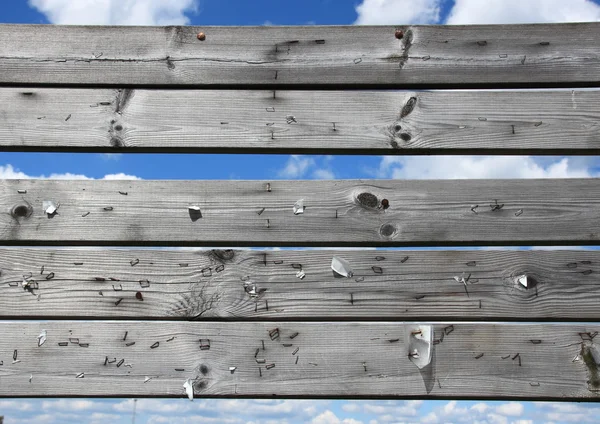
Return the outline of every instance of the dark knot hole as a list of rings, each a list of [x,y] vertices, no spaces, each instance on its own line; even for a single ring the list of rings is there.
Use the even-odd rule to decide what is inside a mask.
[[[24,204],[14,206],[11,213],[14,217],[27,217],[31,215],[32,211],[32,210],[31,206]]]

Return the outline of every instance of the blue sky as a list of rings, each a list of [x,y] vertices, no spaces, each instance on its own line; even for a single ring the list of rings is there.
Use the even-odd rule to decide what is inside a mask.
[[[580,0],[355,0],[81,0],[6,0],[0,4],[0,23],[156,25],[317,25],[446,23],[450,24],[600,21],[600,1]],[[13,153],[0,153],[0,178],[131,178],[154,179],[270,179],[367,178],[544,178],[597,177],[600,167],[599,158],[513,156],[509,157],[407,157],[240,155],[136,155]],[[143,400],[138,401],[136,423],[312,423],[316,424],[451,423],[510,424],[596,422],[600,409],[593,404],[521,402],[410,401],[212,400]],[[131,423],[132,399],[103,400],[93,399],[10,400],[0,400],[0,415],[5,414],[5,424],[32,422],[41,423]]]

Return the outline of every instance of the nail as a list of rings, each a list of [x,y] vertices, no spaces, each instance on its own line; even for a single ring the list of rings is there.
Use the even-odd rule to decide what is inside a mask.
[[[400,39],[402,39],[404,35],[404,31],[399,29],[395,31],[395,38]]]
[[[197,39],[201,41],[204,41],[206,38],[206,36],[204,32],[199,32],[197,35]]]

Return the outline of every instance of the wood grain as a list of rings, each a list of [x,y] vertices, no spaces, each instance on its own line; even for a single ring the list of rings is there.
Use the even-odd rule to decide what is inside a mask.
[[[0,204],[4,212],[0,217],[0,240],[6,245],[137,245],[254,246],[380,246],[467,245],[597,244],[600,238],[597,228],[600,221],[600,186],[597,179],[550,180],[448,180],[426,181],[380,180],[296,181],[124,181],[0,180]],[[43,201],[52,201],[59,206],[57,213],[49,216],[43,207]],[[295,215],[293,206],[303,200],[304,213]]]
[[[0,88],[0,150],[36,151],[252,153],[397,154],[600,154],[597,140],[600,136],[600,91],[404,91],[178,90],[80,89],[15,88]]]
[[[0,326],[0,357],[4,364],[0,368],[0,397],[95,396],[120,397],[185,397],[183,385],[187,379],[193,379],[196,397],[246,397],[443,398],[506,398],[576,400],[596,399],[600,382],[592,354],[597,348],[594,338],[600,329],[599,325],[527,325],[447,323],[434,325],[433,361],[425,369],[419,370],[408,357],[410,333],[429,324],[380,323],[345,323],[267,322],[245,323],[91,322],[2,322]],[[47,338],[44,344],[38,348],[38,337],[45,329]]]
[[[36,84],[98,86],[191,86],[200,87],[223,86],[294,86],[413,87],[432,86],[449,88],[468,87],[594,86],[598,84],[600,57],[597,45],[600,34],[600,23],[539,25],[441,26],[243,27],[137,27],[6,25],[0,26],[0,83],[21,85]],[[394,35],[398,28],[405,32],[401,41]],[[198,32],[205,32],[205,41],[197,39]]]
[[[352,319],[425,320],[430,319],[475,320],[559,320],[598,321],[600,317],[597,305],[600,294],[600,251],[423,251],[368,250],[358,251],[264,251],[230,250],[182,251],[164,250],[38,249],[10,248],[0,250],[0,316],[6,318],[160,319],[177,320],[237,319],[244,320],[347,320]],[[354,273],[353,278],[340,278],[331,271],[332,257],[339,257],[349,262]],[[528,288],[524,287],[516,280],[523,275],[528,275]],[[31,284],[23,288],[23,280]]]

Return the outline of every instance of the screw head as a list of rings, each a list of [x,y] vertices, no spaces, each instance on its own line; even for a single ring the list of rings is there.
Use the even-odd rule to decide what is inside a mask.
[[[395,37],[398,39],[402,39],[404,35],[404,31],[399,29],[395,31]]]
[[[197,35],[197,39],[201,41],[203,41],[207,38],[206,37],[205,33],[201,32],[200,31]]]

